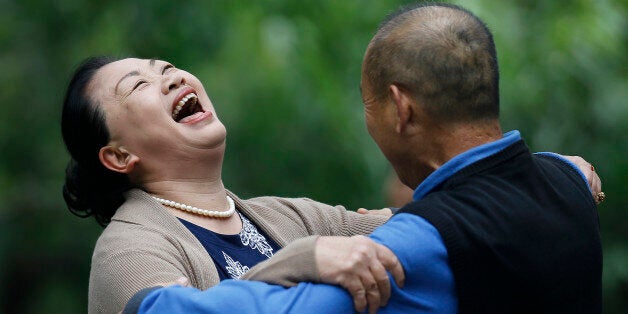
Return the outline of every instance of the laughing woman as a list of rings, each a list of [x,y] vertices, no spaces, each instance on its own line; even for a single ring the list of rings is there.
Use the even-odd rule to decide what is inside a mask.
[[[295,199],[264,197],[243,200],[224,188],[221,176],[226,136],[226,131],[200,81],[194,76],[163,61],[135,59],[114,60],[100,57],[86,60],[76,71],[67,89],[62,116],[62,136],[72,159],[67,168],[63,194],[69,209],[75,214],[83,217],[94,216],[99,223],[106,227],[96,244],[92,260],[89,288],[89,313],[108,313],[120,311],[132,295],[143,288],[187,277],[191,285],[201,289],[209,288],[224,279],[239,278],[256,264],[269,258],[290,242],[312,235],[341,235],[346,236],[368,234],[388,218],[376,215],[363,215],[303,198]],[[313,263],[316,237],[309,237],[291,246],[290,256],[301,256],[303,261]]]

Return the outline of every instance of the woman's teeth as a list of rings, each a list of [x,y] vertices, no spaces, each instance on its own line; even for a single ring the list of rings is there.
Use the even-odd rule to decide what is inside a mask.
[[[194,93],[190,93],[182,98],[178,103],[174,110],[172,114],[172,118],[176,120],[178,115],[183,107],[187,105],[189,100],[193,100],[189,103],[192,104],[196,103],[197,97]]]

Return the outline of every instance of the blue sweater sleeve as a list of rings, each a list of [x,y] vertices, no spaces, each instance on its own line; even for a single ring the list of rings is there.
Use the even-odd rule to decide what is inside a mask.
[[[216,286],[204,291],[193,288],[174,286],[155,290],[145,297],[137,313],[291,313],[353,313],[353,304],[348,292],[338,287],[320,284],[302,283],[289,289],[260,282],[237,280],[225,280]]]
[[[148,294],[141,303],[138,313],[223,313],[227,312],[248,313],[354,313],[353,302],[349,294],[340,287],[322,284],[303,283],[291,288],[285,288],[260,282],[236,280],[225,280],[216,286],[204,291],[176,286],[158,289]],[[447,262],[447,254],[443,241],[434,227],[421,217],[406,213],[393,216],[387,223],[376,230],[370,237],[376,241],[388,247],[396,254],[403,266],[406,274],[406,284],[402,290],[391,279],[392,295],[387,306],[380,309],[379,313],[456,313],[457,304],[453,276]]]
[[[392,313],[439,313],[446,314],[457,313],[457,301],[453,274],[448,263],[448,254],[444,243],[437,229],[422,217],[407,213],[395,214],[387,223],[374,231],[370,237],[377,242],[386,246],[393,251],[403,266],[406,277],[404,288],[400,289],[391,279],[392,295],[387,306],[379,312]]]

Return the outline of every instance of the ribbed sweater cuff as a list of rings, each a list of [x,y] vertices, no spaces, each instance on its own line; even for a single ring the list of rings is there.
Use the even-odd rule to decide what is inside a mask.
[[[320,282],[320,278],[315,259],[315,248],[318,235],[314,235],[297,240],[291,243],[279,251],[270,259],[257,265],[245,274],[241,279],[261,281],[273,284],[281,285],[287,287],[294,286],[301,282]]]

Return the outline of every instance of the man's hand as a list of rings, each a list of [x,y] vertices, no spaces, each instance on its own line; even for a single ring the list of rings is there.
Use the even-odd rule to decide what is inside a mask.
[[[405,279],[403,268],[394,253],[384,246],[379,244],[364,236],[355,236],[350,238],[346,237],[319,237],[316,244],[315,259],[322,282],[340,285],[349,291],[353,298],[355,309],[359,312],[365,311],[368,303],[369,313],[375,313],[380,306],[385,306],[390,298],[391,288],[387,272],[390,271],[399,287],[403,286]]]
[[[599,196],[602,191],[601,188],[602,184],[600,178],[595,171],[594,166],[579,156],[570,156],[560,155],[564,158],[568,160],[577,166],[587,179],[590,188],[594,199],[598,204],[602,201]]]
[[[363,208],[358,208],[356,212],[361,214],[365,214],[380,215],[390,217],[392,216],[392,211],[390,208],[374,209],[370,210]]]

